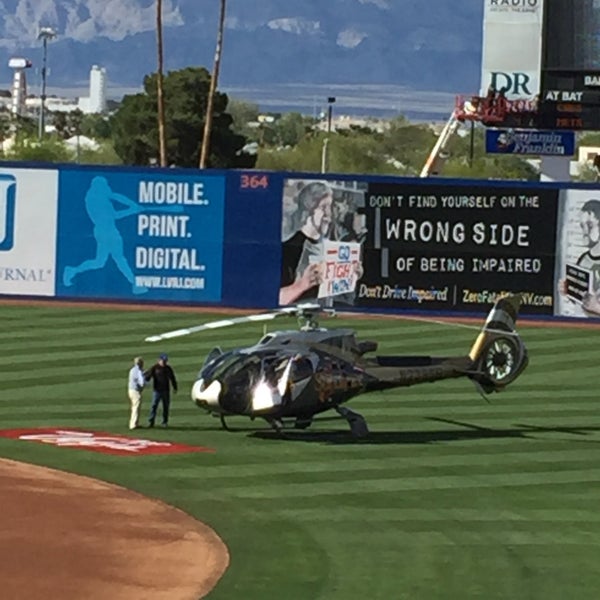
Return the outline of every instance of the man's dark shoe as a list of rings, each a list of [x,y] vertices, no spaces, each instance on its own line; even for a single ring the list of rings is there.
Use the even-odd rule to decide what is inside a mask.
[[[153,421],[149,421],[148,427],[151,428],[155,427],[154,426],[154,422]]]

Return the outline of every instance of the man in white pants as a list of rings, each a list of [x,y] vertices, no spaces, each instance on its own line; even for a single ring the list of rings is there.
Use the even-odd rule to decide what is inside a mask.
[[[137,357],[133,359],[134,365],[129,371],[128,384],[128,394],[131,405],[131,410],[129,424],[129,429],[132,430],[138,427],[142,395],[142,391],[146,383],[143,370],[144,362],[142,357]]]

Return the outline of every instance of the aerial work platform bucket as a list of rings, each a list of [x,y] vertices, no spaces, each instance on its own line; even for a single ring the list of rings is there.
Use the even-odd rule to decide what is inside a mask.
[[[538,109],[537,99],[523,99],[509,100],[500,91],[498,93],[489,93],[485,96],[457,96],[455,104],[455,116],[460,122],[469,121],[480,122],[487,126],[519,126],[524,127],[533,126]]]

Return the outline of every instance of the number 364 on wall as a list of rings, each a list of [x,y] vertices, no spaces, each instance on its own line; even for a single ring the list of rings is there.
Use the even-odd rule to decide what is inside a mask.
[[[253,189],[263,189],[265,190],[269,188],[269,176],[266,174],[251,174],[245,173],[240,175],[240,187],[242,190]]]

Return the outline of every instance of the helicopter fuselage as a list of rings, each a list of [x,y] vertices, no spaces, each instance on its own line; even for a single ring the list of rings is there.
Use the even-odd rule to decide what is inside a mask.
[[[256,345],[213,356],[202,368],[192,390],[192,396],[197,405],[211,412],[223,415],[242,415],[278,418],[307,418],[335,407],[362,393],[464,375],[471,364],[469,357],[437,358],[425,356],[375,357],[367,358],[363,355],[377,347],[375,342],[358,342],[352,329],[327,330],[315,329],[307,331],[281,331],[265,335]]]
[[[363,417],[341,404],[359,394],[458,377],[468,377],[482,394],[502,391],[519,377],[528,364],[527,350],[515,327],[522,300],[522,294],[505,294],[497,298],[467,355],[445,357],[412,355],[388,356],[372,355],[377,349],[377,342],[357,340],[353,329],[325,329],[318,326],[317,315],[329,311],[317,304],[304,304],[280,308],[273,312],[230,318],[149,336],[145,341],[154,342],[243,323],[268,321],[280,317],[296,316],[304,324],[301,330],[276,331],[265,335],[254,345],[223,353],[219,348],[213,349],[207,357],[192,388],[191,395],[194,403],[220,418],[226,429],[225,417],[229,415],[245,415],[252,418],[263,417],[277,430],[283,429],[283,418],[296,418],[295,427],[303,428],[309,425],[314,415],[333,408],[349,422],[353,436],[362,437],[369,432]]]

